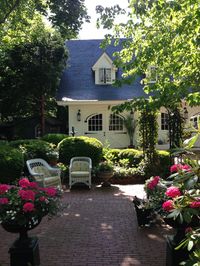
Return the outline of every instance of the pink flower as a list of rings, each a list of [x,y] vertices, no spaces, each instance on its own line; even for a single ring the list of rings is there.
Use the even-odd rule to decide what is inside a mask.
[[[184,165],[183,164],[182,169],[186,171],[191,171],[191,167],[188,165]]]
[[[174,209],[173,205],[173,201],[171,200],[169,200],[167,201],[162,204],[162,208],[166,211],[169,211]]]
[[[8,204],[9,201],[8,198],[0,198],[0,204],[4,205],[2,204]]]
[[[26,212],[32,212],[34,209],[34,204],[29,202],[28,202],[24,204],[23,207],[23,211]]]
[[[200,208],[200,201],[193,201],[195,202],[191,202],[190,205],[191,208]]]
[[[170,169],[171,174],[173,172],[177,172],[182,169],[182,164],[175,164],[171,166]]]
[[[160,177],[159,176],[155,176],[147,185],[147,188],[151,190],[153,190],[157,185],[160,179]]]
[[[42,196],[38,199],[42,202],[46,200],[46,197]]]
[[[171,174],[173,172],[177,172],[181,170],[190,171],[191,169],[191,167],[189,165],[175,164],[171,166],[170,169]]]
[[[27,188],[30,184],[30,182],[27,178],[23,178],[19,180],[19,186],[23,188]]]
[[[58,191],[54,188],[46,188],[45,190],[49,197],[50,196],[55,196],[57,192]]]
[[[19,196],[20,196],[22,200],[30,200],[34,201],[35,197],[35,193],[31,190],[20,190],[19,192]]]
[[[6,184],[1,184],[0,187],[0,194],[3,194],[7,192],[10,188],[10,186]]]
[[[35,182],[30,182],[29,185],[30,188],[38,188],[38,184]]]
[[[167,195],[167,196],[173,198],[181,195],[181,193],[178,187],[172,186],[166,189],[168,190],[164,193]]]

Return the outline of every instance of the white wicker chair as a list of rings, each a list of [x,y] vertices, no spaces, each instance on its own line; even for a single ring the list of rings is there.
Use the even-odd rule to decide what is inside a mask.
[[[28,170],[30,174],[35,180],[40,185],[44,187],[56,186],[57,187],[61,188],[61,177],[60,179],[61,170],[58,168],[51,167],[45,160],[38,158],[34,159],[31,159],[26,161],[26,163]]]
[[[87,157],[74,157],[70,159],[69,176],[69,186],[71,190],[72,185],[73,185],[76,183],[83,183],[89,186],[90,189],[91,187],[91,178],[92,162],[91,158]]]

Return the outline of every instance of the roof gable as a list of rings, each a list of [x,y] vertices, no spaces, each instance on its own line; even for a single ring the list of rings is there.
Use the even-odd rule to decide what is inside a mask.
[[[118,69],[114,66],[113,61],[107,54],[108,53],[104,52],[103,53],[92,67],[92,71],[93,69],[94,71],[102,67],[107,67],[111,68],[115,70],[116,70]]]
[[[91,68],[96,64],[103,54],[109,60],[114,61],[113,53],[121,48],[110,45],[104,50],[100,48],[100,45],[103,40],[71,40],[66,42],[66,46],[69,52],[69,57],[67,62],[67,66],[62,75],[58,91],[56,97],[58,101],[62,101],[62,98],[69,99],[72,101],[116,101],[123,101],[129,99],[141,97],[141,96],[146,97],[146,95],[143,90],[143,87],[141,83],[141,77],[137,77],[133,83],[129,85],[125,84],[122,87],[118,88],[111,84],[98,86],[100,85],[95,84],[95,76],[94,72]],[[118,69],[116,73],[116,78],[120,79],[122,75],[122,70]]]

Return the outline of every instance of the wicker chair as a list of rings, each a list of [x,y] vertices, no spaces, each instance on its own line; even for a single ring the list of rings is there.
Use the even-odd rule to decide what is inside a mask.
[[[92,162],[91,158],[87,157],[74,157],[70,159],[69,176],[69,186],[71,190],[72,185],[73,185],[76,183],[83,183],[90,187],[91,189],[91,178]]]
[[[61,188],[61,177],[60,179],[61,170],[58,168],[51,167],[45,160],[38,158],[34,159],[31,159],[26,161],[26,163],[28,170],[30,174],[40,186],[46,187],[55,186]]]

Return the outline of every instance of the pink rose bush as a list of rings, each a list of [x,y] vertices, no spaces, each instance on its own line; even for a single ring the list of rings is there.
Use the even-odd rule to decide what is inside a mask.
[[[47,188],[39,187],[37,183],[29,181],[26,177],[19,180],[18,185],[14,185],[0,184],[0,223],[10,223],[14,222],[20,225],[26,225],[32,218],[40,219],[47,215],[50,217],[57,214],[61,207],[61,191],[57,190],[56,188],[52,187]]]
[[[170,180],[170,186],[166,189],[165,196],[168,198],[163,202],[162,207],[163,211],[168,212],[168,214],[166,213],[167,218],[171,218],[178,221],[180,223],[188,224],[195,220],[199,220],[200,214],[200,187],[199,183],[200,175],[199,176],[200,171],[200,167],[198,163],[192,163],[195,165],[190,166],[186,164],[176,164],[171,166],[170,170],[173,174],[167,178]],[[171,208],[169,205],[169,200],[171,203]]]
[[[146,205],[154,210],[154,212],[162,218],[171,218],[179,223],[190,224],[192,220],[199,220],[200,214],[200,167],[197,163],[191,166],[187,164],[175,164],[170,167],[171,174],[168,178],[164,179],[158,176],[152,177],[146,181],[144,188],[146,192],[147,197],[147,201]]]

